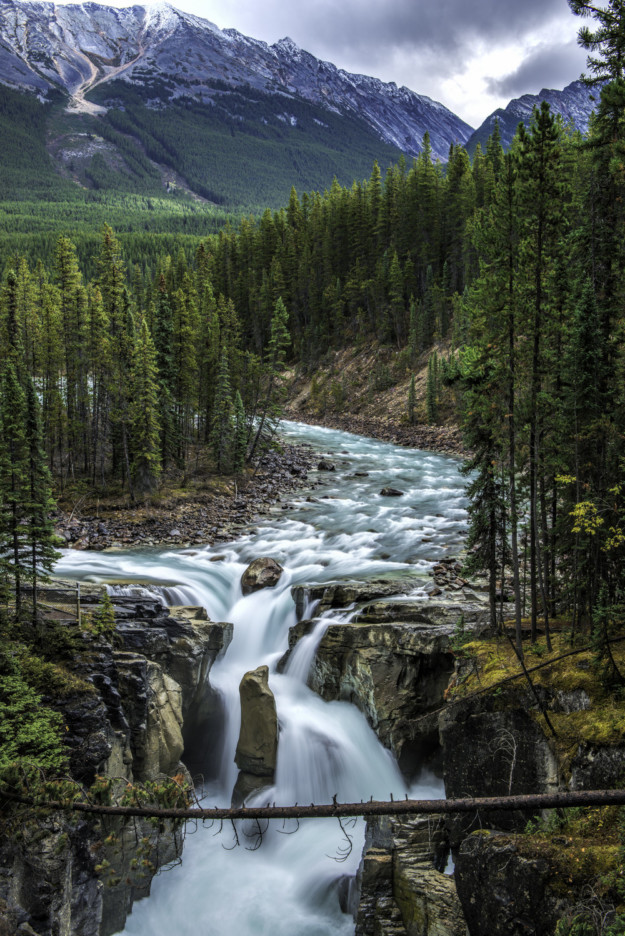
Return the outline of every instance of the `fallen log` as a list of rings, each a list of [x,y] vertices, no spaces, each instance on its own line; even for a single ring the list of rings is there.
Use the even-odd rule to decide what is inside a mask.
[[[543,794],[529,794],[501,797],[489,797],[425,800],[399,800],[338,803],[335,797],[331,804],[278,806],[274,805],[228,808],[224,807],[156,808],[132,806],[108,806],[85,802],[39,801],[5,789],[0,792],[0,796],[7,801],[43,809],[80,812],[88,814],[180,820],[240,820],[368,817],[372,816],[458,813],[485,810],[537,810],[583,806],[601,807],[606,806],[625,805],[625,790],[574,791]]]

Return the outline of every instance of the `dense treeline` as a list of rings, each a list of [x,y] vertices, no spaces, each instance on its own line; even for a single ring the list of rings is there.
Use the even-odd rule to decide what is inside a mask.
[[[94,484],[106,485],[111,478],[121,480],[133,494],[153,489],[163,466],[173,463],[184,469],[190,444],[211,445],[219,471],[241,467],[248,453],[252,458],[267,432],[272,435],[276,405],[282,394],[280,372],[288,340],[285,306],[279,298],[275,303],[266,343],[256,354],[244,346],[240,321],[232,300],[214,294],[209,275],[209,255],[202,245],[197,252],[195,269],[190,267],[182,250],[174,261],[168,256],[161,259],[154,280],[146,282],[139,267],[132,267],[129,278],[119,242],[109,227],[104,228],[97,262],[98,276],[85,285],[71,240],[59,237],[53,269],[49,274],[40,262],[32,271],[24,259],[17,257],[6,275],[0,294],[0,348],[4,358],[17,360],[16,371],[35,383],[40,400],[44,443],[49,463],[61,486],[67,479],[86,478]]]
[[[478,147],[472,165],[462,147],[452,147],[445,173],[431,162],[427,138],[422,155],[408,168],[402,161],[382,178],[376,166],[368,182],[298,199],[294,191],[284,211],[242,223],[238,232],[224,231],[213,242],[212,278],[216,289],[233,298],[253,346],[263,347],[274,299],[279,293],[289,309],[293,350],[298,358],[311,366],[327,347],[369,337],[408,349],[410,361],[436,339],[450,338],[455,351],[444,369],[444,378],[463,390],[465,435],[473,450],[471,553],[473,567],[488,570],[493,621],[504,578],[512,577],[519,652],[522,615],[528,610],[534,637],[539,614],[548,632],[550,618],[565,610],[572,612],[574,630],[583,621],[597,624],[614,678],[622,680],[609,658],[608,625],[623,599],[622,561],[625,542],[622,482],[624,459],[623,289],[625,104],[620,7],[610,3],[605,11],[593,11],[599,22],[598,32],[582,31],[581,40],[601,57],[590,60],[593,78],[602,88],[588,140],[569,133],[544,103],[528,128],[520,127],[511,152],[505,155],[495,132],[484,153]],[[576,13],[593,12],[582,2],[573,4]]]
[[[88,279],[94,279],[98,273],[97,262],[103,224],[110,224],[122,245],[127,264],[140,266],[146,278],[153,278],[160,257],[168,254],[176,256],[182,249],[191,262],[202,239],[226,226],[238,224],[243,213],[228,213],[211,205],[186,198],[174,198],[89,192],[83,192],[72,197],[52,202],[44,200],[25,200],[0,203],[0,256],[6,259],[16,255],[23,256],[33,268],[39,260],[49,269],[53,268],[56,244],[60,235],[70,236],[75,247],[82,274]]]
[[[466,226],[475,209],[489,202],[495,178],[495,165],[500,149],[495,139],[485,155],[478,151],[472,167],[464,148],[453,145],[445,172],[433,161],[426,133],[423,152],[408,170],[405,160],[387,171],[384,181],[376,163],[368,181],[343,188],[336,181],[327,193],[299,196],[292,190],[288,207],[277,214],[266,211],[260,220],[245,219],[237,231],[225,230],[210,244],[213,252],[212,273],[215,288],[232,298],[249,330],[252,342],[261,348],[266,336],[273,300],[281,294],[289,310],[294,354],[311,363],[331,345],[338,346],[352,339],[371,337],[400,347],[409,344],[413,352],[431,345],[434,336],[446,337],[451,323],[454,298],[461,294],[472,271],[472,252]]]

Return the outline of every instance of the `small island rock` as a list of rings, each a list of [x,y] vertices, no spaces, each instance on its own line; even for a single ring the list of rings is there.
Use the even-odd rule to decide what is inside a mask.
[[[263,588],[275,586],[280,579],[283,569],[275,560],[269,557],[260,557],[252,562],[244,572],[241,579],[242,592],[245,596]]]

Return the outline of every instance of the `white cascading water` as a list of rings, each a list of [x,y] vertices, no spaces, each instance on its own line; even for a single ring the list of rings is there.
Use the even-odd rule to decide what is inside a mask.
[[[224,721],[218,780],[206,793],[205,805],[229,805],[237,773],[234,757],[240,726],[239,684],[244,673],[268,664],[280,728],[275,786],[256,795],[256,801],[280,804],[344,802],[410,796],[432,798],[443,795],[442,783],[427,775],[409,787],[391,754],[382,747],[361,713],[347,702],[325,702],[306,687],[306,679],[317,648],[329,623],[349,620],[350,609],[322,616],[311,634],[299,642],[283,674],[276,672],[277,663],[287,649],[289,628],[296,622],[291,586],[339,580],[401,579],[411,581],[410,600],[426,599],[427,571],[438,558],[456,553],[462,544],[466,517],[464,487],[457,460],[398,447],[337,431],[286,423],[283,434],[296,442],[308,442],[336,460],[337,472],[318,475],[323,487],[296,495],[287,515],[281,510],[235,542],[199,550],[82,552],[66,551],[57,567],[60,576],[118,583],[115,590],[136,593],[139,582],[168,605],[203,605],[212,620],[234,623],[233,642],[211,670],[210,683],[223,697]],[[151,897],[135,904],[124,931],[127,936],[259,936],[346,936],[354,933],[354,918],[341,911],[338,892],[341,877],[355,875],[363,846],[364,822],[347,830],[353,841],[350,855],[345,855],[347,841],[335,820],[307,820],[298,826],[272,825],[257,850],[253,829],[240,828],[238,848],[229,828],[188,830],[182,866],[154,879]],[[272,556],[286,568],[277,586],[248,596],[241,595],[240,578],[248,563],[259,556]],[[390,485],[405,492],[401,498],[380,497],[380,489]]]

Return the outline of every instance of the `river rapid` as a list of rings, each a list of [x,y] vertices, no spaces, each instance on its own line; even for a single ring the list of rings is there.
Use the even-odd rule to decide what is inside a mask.
[[[299,642],[283,674],[276,667],[288,646],[288,630],[296,621],[291,586],[340,580],[365,581],[371,578],[402,581],[403,598],[427,600],[428,571],[438,559],[459,554],[467,524],[465,489],[458,459],[409,449],[334,430],[285,422],[281,433],[288,441],[310,444],[335,464],[336,471],[312,473],[308,487],[236,541],[192,550],[123,550],[94,553],[66,550],[56,569],[58,576],[114,584],[112,591],[148,587],[168,605],[203,605],[212,620],[234,623],[233,641],[211,670],[210,683],[223,697],[222,741],[210,755],[215,780],[203,790],[205,806],[229,805],[237,773],[234,757],[240,726],[239,682],[245,673],[264,664],[270,668],[269,684],[275,696],[280,730],[275,786],[256,795],[253,802],[302,803],[347,802],[405,796],[432,798],[444,795],[442,783],[426,771],[409,783],[355,706],[342,702],[325,702],[306,687],[306,677],[326,625],[349,616],[350,608],[323,616],[311,636]],[[279,822],[269,829],[258,849],[253,830],[240,825],[238,847],[230,828],[187,828],[183,864],[153,880],[151,897],[136,904],[123,932],[130,936],[322,936],[354,934],[354,918],[340,909],[360,861],[364,835],[363,820],[347,830],[352,842],[349,855],[344,834],[335,820],[309,820],[283,828]],[[259,556],[273,556],[285,569],[276,587],[242,597],[239,578],[248,564]],[[380,496],[386,486],[403,491],[401,498]],[[315,617],[313,604],[306,616]]]

